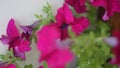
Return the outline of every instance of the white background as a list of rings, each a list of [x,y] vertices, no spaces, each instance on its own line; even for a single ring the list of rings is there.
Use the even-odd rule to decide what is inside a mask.
[[[46,2],[50,2],[48,3],[52,4],[53,11],[54,15],[55,15],[58,8],[63,5],[64,0],[0,0],[0,38],[2,34],[6,34],[6,30],[8,21],[12,18],[14,18],[16,23],[17,24],[22,25],[26,25],[31,24],[36,20],[37,20],[34,15],[35,13],[39,14],[43,13],[40,11],[42,10],[42,6],[46,5]],[[26,62],[22,62],[21,65],[22,66],[24,64],[29,64],[31,63],[36,66],[33,68],[39,68],[37,67],[41,64],[38,64],[38,58],[39,54],[36,49],[34,42],[32,45],[33,50],[32,48],[32,52],[28,53],[27,52],[27,57],[28,57]],[[0,53],[4,54],[5,52],[5,48],[7,48],[7,45],[3,45],[0,41]]]

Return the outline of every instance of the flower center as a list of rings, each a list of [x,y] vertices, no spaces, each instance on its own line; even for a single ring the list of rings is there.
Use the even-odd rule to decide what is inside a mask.
[[[63,24],[61,27],[63,29],[68,27],[68,24],[64,23]]]

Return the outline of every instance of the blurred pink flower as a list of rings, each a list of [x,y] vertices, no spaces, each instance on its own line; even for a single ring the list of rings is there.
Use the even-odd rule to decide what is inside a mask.
[[[112,60],[110,62],[111,64],[115,64],[120,65],[120,30],[113,30],[112,33],[112,37],[106,38],[105,37],[105,42],[112,46],[112,53],[114,54],[114,58],[112,58]]]
[[[15,64],[9,64],[6,66],[0,66],[0,68],[17,68]]]
[[[91,4],[96,7],[103,7],[105,10],[105,12],[103,16],[103,20],[108,20],[109,18],[109,17],[113,16],[115,12],[119,12],[120,14],[120,1],[118,0],[93,0],[95,1],[90,1]]]
[[[103,7],[105,10],[105,12],[102,18],[104,19],[102,20],[106,20],[105,21],[109,19],[109,17],[113,16],[115,12],[119,12],[120,14],[120,1],[118,0],[88,0],[91,5],[92,3],[92,6],[97,7]],[[65,0],[66,3],[74,7],[74,9],[79,13],[87,11],[86,10],[86,8],[85,3],[88,1],[84,0]]]
[[[11,19],[8,24],[6,34],[7,32],[7,36],[5,36],[3,35],[1,39],[0,37],[1,42],[5,44],[9,44],[9,50],[12,48],[15,56],[18,57],[19,57],[24,60],[25,58],[25,53],[23,53],[32,49],[29,47],[30,43],[30,41],[25,40],[22,38],[21,37],[19,32],[16,26],[15,25],[14,21],[15,20]]]
[[[45,61],[47,62],[49,68],[65,68],[65,65],[71,61],[73,57],[73,53],[68,49],[70,48],[62,48],[64,49],[60,48],[59,48],[57,41],[59,38],[60,40],[61,32],[57,24],[55,23],[51,23],[48,25],[43,26],[43,27],[37,34],[38,38],[37,43],[38,49],[39,49],[41,53],[40,58],[40,62]]]
[[[85,4],[86,0],[65,0],[65,2],[73,7],[74,7],[74,8],[78,13],[82,13],[86,11],[87,11],[86,8]]]
[[[118,40],[118,44],[116,44],[116,45],[112,47],[112,51],[114,55],[114,57],[111,62],[112,64],[116,64],[120,65],[120,30],[113,30],[112,32],[112,36],[117,38]]]
[[[76,18],[73,16],[71,11],[67,5],[68,4],[64,4],[63,7],[59,8],[56,16],[56,23],[57,23],[59,27],[61,27],[62,34],[63,38],[65,38],[69,37],[68,30],[68,26],[70,26],[71,27],[73,32],[77,35],[78,35],[82,32],[89,26],[89,22],[87,18],[83,17]],[[65,35],[65,36],[64,37],[64,35]]]

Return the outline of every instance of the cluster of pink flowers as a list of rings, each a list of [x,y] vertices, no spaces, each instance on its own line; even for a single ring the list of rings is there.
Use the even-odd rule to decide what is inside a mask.
[[[109,18],[109,17],[113,16],[115,12],[120,12],[120,1],[118,0],[88,0],[89,3],[93,6],[96,7],[103,7],[105,10],[105,12],[102,18],[104,19],[102,20],[108,20]],[[86,12],[87,9],[85,4],[87,1],[87,0],[65,0],[65,2],[74,7],[75,10],[79,13]]]
[[[103,7],[105,10],[104,14],[102,18],[104,20],[109,20],[110,17],[114,15],[114,13],[118,12],[119,14],[120,12],[120,0],[89,0],[88,1],[92,6],[97,7]],[[112,65],[113,64],[117,64],[120,65],[120,30],[113,30],[112,32],[112,36],[116,38],[116,39],[113,40],[115,41],[111,40],[110,39],[110,38],[106,40],[109,44],[113,46],[112,51],[115,57],[115,58],[111,60]],[[73,7],[76,11],[76,12],[81,13],[88,11],[85,4],[87,1],[87,0],[65,0],[65,2]]]
[[[81,13],[88,11],[90,10],[87,10],[86,6],[86,2],[87,2],[93,6],[94,7],[101,7],[105,9],[104,16],[103,14],[102,19],[106,21],[106,20],[110,20],[108,19],[114,15],[114,13],[120,13],[120,0],[87,0],[89,1],[85,0],[65,0],[66,3],[73,7],[76,11],[76,12]],[[110,38],[106,38],[105,41],[109,44],[113,46],[112,49],[112,53],[114,54],[115,58],[110,61],[110,63],[120,65],[120,30],[113,30],[112,32],[112,36],[114,37]]]
[[[65,2],[62,7],[58,9],[55,18],[56,21],[54,23],[53,21],[46,25],[42,26],[42,28],[36,33],[37,37],[37,45],[38,49],[40,52],[40,58],[39,60],[41,64],[43,61],[47,62],[49,68],[65,68],[68,63],[72,62],[72,61],[74,58],[74,53],[70,50],[70,46],[72,42],[69,33],[69,27],[70,27],[72,32],[75,33],[76,36],[80,35],[89,25],[90,24],[89,20],[85,17],[83,16],[79,17],[75,17],[70,9],[68,5],[71,5],[78,13],[82,13],[88,11],[86,7],[86,4],[87,0],[65,0]],[[11,50],[12,48],[15,57],[18,57],[22,59],[23,60],[25,60],[25,52],[27,52],[31,50],[30,44],[31,44],[30,38],[33,32],[34,27],[36,27],[40,21],[36,21],[34,24],[27,26],[20,26],[20,27],[23,31],[21,34],[15,25],[15,21],[12,19],[11,19],[8,24],[8,26],[6,32],[7,35],[2,35],[2,38],[1,36],[0,41],[4,44],[5,44],[9,45],[8,50]],[[105,12],[103,16],[103,20],[108,20],[109,18],[109,17],[113,16],[115,12],[120,12],[120,1],[118,0],[88,0],[89,4],[90,4],[95,7],[103,7],[105,10]],[[115,58],[110,61],[112,64],[116,64],[120,65],[120,31],[115,30],[112,32],[112,36],[115,37],[116,37],[115,42],[112,43],[109,38],[106,38],[105,40],[108,44],[113,45],[112,51],[115,56]],[[4,65],[0,64],[0,68],[16,68],[16,66],[17,65],[13,64],[4,63]],[[42,66],[38,67],[41,68],[45,68]]]

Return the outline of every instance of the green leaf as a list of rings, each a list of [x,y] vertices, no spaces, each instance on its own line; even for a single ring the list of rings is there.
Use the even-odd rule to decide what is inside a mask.
[[[41,18],[39,15],[35,14],[33,15],[37,18]]]
[[[93,31],[92,29],[88,30],[86,30],[88,31],[81,34],[82,35],[75,37],[71,37],[74,39],[74,43],[72,47],[71,47],[73,51],[77,56],[79,59],[78,63],[77,68],[105,68],[105,66],[103,66],[106,62],[107,64],[106,60],[111,57],[110,46],[106,45],[103,41],[103,39],[106,35],[106,37],[110,35],[108,33],[109,28],[110,27],[103,22],[100,22],[98,21],[97,25],[94,26],[96,26],[96,30],[98,31]],[[92,25],[97,24],[95,22],[94,24],[92,24]],[[115,66],[113,65],[112,65],[113,67],[112,68]],[[72,34],[71,36],[74,34],[70,33]],[[101,25],[98,25],[99,24]]]
[[[0,58],[1,60],[5,60],[5,55],[1,55],[0,53]]]
[[[42,12],[43,11],[46,15],[46,17],[44,17],[44,16],[40,14],[41,15],[37,14],[34,14],[36,18],[40,19],[41,20],[41,24],[39,25],[43,26],[41,25],[46,25],[47,24],[55,21],[55,19],[52,12],[52,8],[50,4],[48,2],[46,6],[43,6]],[[40,28],[40,27],[39,26],[39,28]]]
[[[44,68],[48,68],[48,66],[46,62],[44,60],[43,64]]]
[[[33,68],[33,65],[31,64],[27,65],[25,65],[24,68]]]

